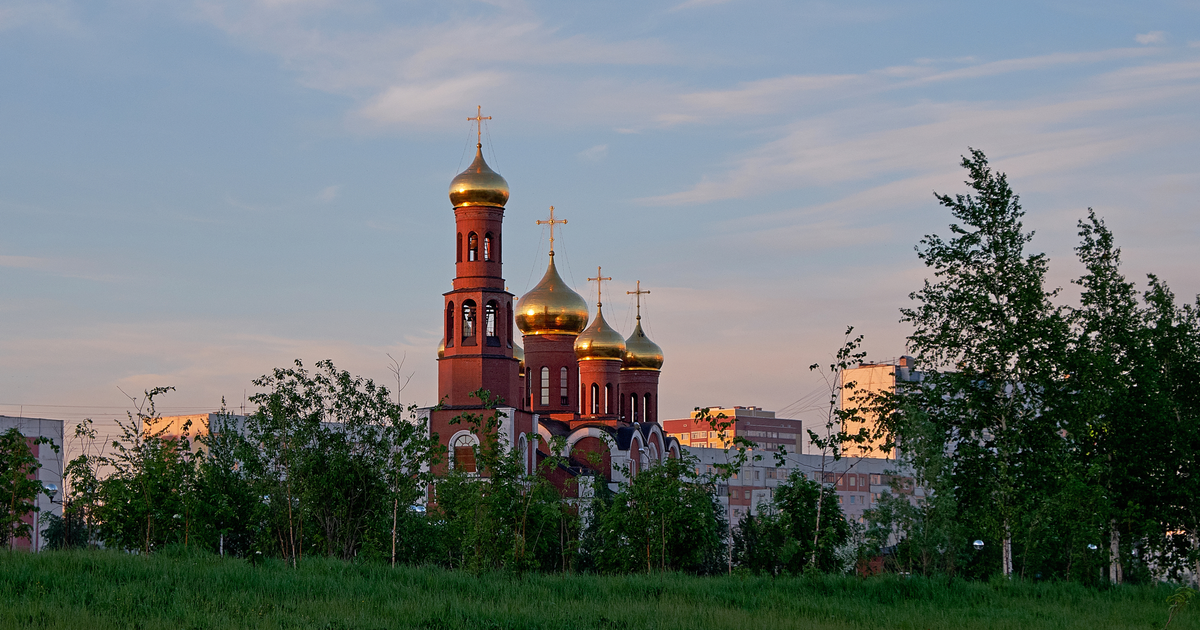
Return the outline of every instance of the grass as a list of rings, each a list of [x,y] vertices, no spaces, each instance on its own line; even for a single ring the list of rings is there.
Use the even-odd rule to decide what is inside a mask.
[[[305,561],[297,571],[273,560],[256,567],[244,561],[203,555],[158,554],[150,557],[89,551],[34,554],[0,552],[0,628],[170,629],[279,628],[358,629],[412,628],[463,630],[478,628],[565,628],[574,629],[673,628],[696,630],[892,628],[911,629],[1162,628],[1167,616],[1168,587],[1122,587],[1099,591],[1072,584],[984,583],[893,577],[864,579],[836,576],[810,578],[694,577],[674,574],[617,576],[472,574],[431,568],[354,564],[318,559]],[[1200,629],[1200,610],[1184,610],[1171,625],[1172,630]]]

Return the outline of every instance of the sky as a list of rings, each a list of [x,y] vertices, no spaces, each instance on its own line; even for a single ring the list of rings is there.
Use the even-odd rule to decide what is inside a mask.
[[[562,275],[583,295],[598,264],[607,276],[605,318],[626,335],[632,331],[634,282],[646,287],[642,322],[666,356],[660,387],[660,417],[681,417],[696,406],[755,405],[812,422],[829,390],[808,365],[828,362],[852,325],[873,361],[904,355],[908,329],[898,314],[928,274],[913,249],[925,234],[947,235],[951,217],[932,194],[965,192],[961,155],[980,148],[1021,197],[1033,252],[1046,252],[1063,304],[1072,303],[1077,223],[1091,206],[1113,229],[1131,280],[1156,272],[1186,302],[1200,291],[1200,2],[790,2],[747,0],[595,2],[296,0],[0,0],[0,414],[113,422],[149,387],[174,386],[158,406],[166,414],[241,408],[255,377],[300,358],[308,366],[320,360],[394,386],[391,357],[402,363],[403,403],[434,404],[442,299],[452,280],[454,224],[447,185],[471,160],[476,106],[483,106],[485,156],[512,188],[505,221],[505,276],[517,296],[534,287],[546,265],[547,233],[535,224],[552,204],[568,222],[556,243]]]

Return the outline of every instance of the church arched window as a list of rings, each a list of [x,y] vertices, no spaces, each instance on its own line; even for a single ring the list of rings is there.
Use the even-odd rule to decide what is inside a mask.
[[[486,342],[488,346],[492,346],[499,347],[500,345],[498,330],[497,314],[498,306],[495,301],[489,301],[485,307],[485,328]]]
[[[611,383],[605,384],[605,394],[604,399],[605,409],[605,413],[610,414],[614,414],[613,405],[613,388]]]
[[[569,404],[569,391],[568,386],[569,374],[567,366],[560,369],[560,399],[561,397],[560,405],[565,406]]]
[[[639,421],[639,411],[638,406],[639,399],[638,395],[635,393],[631,395],[630,401],[631,405],[631,421],[635,423]]]
[[[524,474],[528,475],[530,472],[530,461],[528,443],[525,434],[521,434],[518,441],[517,450],[522,459],[523,466],[522,466]]]
[[[453,302],[449,302],[447,306],[446,315],[446,323],[445,338],[447,347],[453,347],[455,338],[455,307]]]
[[[478,261],[478,237],[476,233],[472,232],[468,236],[467,257],[468,261]]]
[[[541,367],[541,380],[540,384],[541,388],[540,397],[540,404],[543,406],[549,406],[550,402],[550,369],[547,367]]]
[[[476,313],[476,306],[473,300],[466,300],[462,305],[462,337],[465,343],[469,342],[473,343],[475,335]]]
[[[483,261],[491,261],[493,256],[493,237],[491,233],[487,233],[484,238],[483,245]]]
[[[644,416],[646,422],[654,422],[652,415],[651,394],[644,394]]]
[[[456,254],[456,262],[461,263],[463,260],[463,237],[461,232],[457,233]]]
[[[455,469],[470,473],[476,472],[476,461],[475,446],[476,442],[472,436],[464,434],[455,439],[453,446],[453,464]]]
[[[600,391],[598,383],[593,383],[591,387],[591,414],[599,414],[601,409],[600,404]]]

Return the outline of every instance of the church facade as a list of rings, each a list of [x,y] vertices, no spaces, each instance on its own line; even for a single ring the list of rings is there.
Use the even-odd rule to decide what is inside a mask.
[[[451,290],[444,294],[443,317],[444,337],[438,349],[439,406],[421,411],[446,451],[442,471],[454,466],[475,473],[474,448],[486,437],[473,434],[471,426],[451,421],[466,413],[485,413],[483,402],[471,394],[487,389],[503,414],[498,437],[523,455],[527,472],[537,470],[555,447],[567,463],[546,472],[569,494],[579,485],[566,482],[581,475],[597,475],[614,484],[664,458],[679,456],[679,441],[665,434],[658,422],[658,386],[663,360],[662,350],[645,335],[641,325],[639,283],[637,325],[626,339],[605,321],[598,287],[595,318],[591,318],[587,302],[564,282],[554,264],[554,227],[567,222],[554,217],[537,223],[550,225],[550,252],[546,271],[539,284],[519,299],[507,290],[502,273],[504,249],[503,222],[509,191],[507,182],[486,164],[479,143],[473,163],[451,181],[450,196],[455,218],[455,273]],[[605,279],[597,271],[597,286]]]

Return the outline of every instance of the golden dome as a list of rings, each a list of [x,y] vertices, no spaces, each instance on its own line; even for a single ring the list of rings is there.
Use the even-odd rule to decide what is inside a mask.
[[[625,354],[626,347],[623,339],[619,333],[606,323],[603,317],[602,308],[598,305],[597,317],[593,321],[591,325],[577,337],[574,346],[575,356],[580,360],[609,359],[621,360]]]
[[[520,298],[516,306],[515,322],[519,330],[526,335],[563,334],[576,335],[583,331],[588,322],[589,315],[586,302],[565,283],[557,272],[554,261],[552,252],[546,273],[537,286]]]
[[[647,338],[642,328],[639,317],[633,333],[626,341],[625,348],[623,369],[642,370],[660,370],[664,361],[662,348]]]
[[[454,178],[450,185],[449,196],[454,207],[471,206],[491,206],[504,207],[509,197],[509,188],[506,180],[487,165],[482,155],[481,144],[477,144],[477,152],[474,160],[468,168]]]
[[[443,337],[439,344],[437,351],[437,355],[438,359],[444,358],[446,348],[446,344],[445,337]]]
[[[525,355],[522,347],[514,342],[513,347],[513,356],[518,360],[519,376],[524,377],[526,365],[525,362]]]

